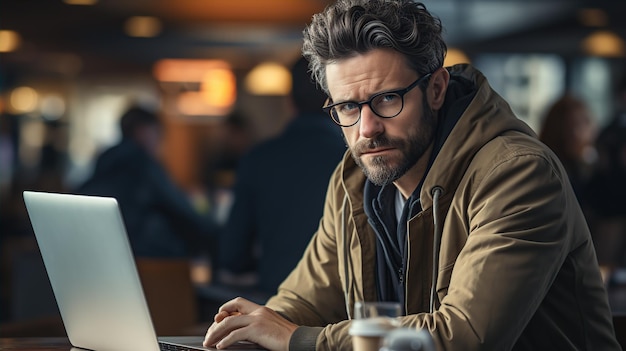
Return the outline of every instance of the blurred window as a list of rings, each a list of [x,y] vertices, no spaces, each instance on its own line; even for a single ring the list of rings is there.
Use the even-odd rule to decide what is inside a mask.
[[[558,55],[540,54],[484,54],[477,56],[474,60],[474,65],[484,73],[491,85],[509,104],[518,117],[530,125],[537,132],[541,124],[541,118],[550,104],[565,92],[566,66],[563,60]]]

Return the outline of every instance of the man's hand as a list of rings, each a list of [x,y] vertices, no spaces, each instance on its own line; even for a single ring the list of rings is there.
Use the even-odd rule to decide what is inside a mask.
[[[267,307],[258,305],[245,299],[238,297],[222,305],[214,318],[214,323],[209,327],[204,340],[204,347],[214,346],[219,349],[225,348],[238,341],[247,341],[255,343],[270,350],[281,351],[288,351],[290,339],[297,326]]]

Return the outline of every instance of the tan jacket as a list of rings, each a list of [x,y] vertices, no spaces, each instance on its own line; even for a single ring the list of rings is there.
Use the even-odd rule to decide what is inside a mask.
[[[450,67],[451,77],[464,77],[475,85],[477,92],[440,150],[425,180],[420,196],[423,211],[408,221],[408,262],[406,274],[406,317],[402,317],[403,326],[429,329],[439,350],[620,350],[614,335],[611,315],[588,228],[563,168],[553,153],[538,141],[530,128],[514,116],[506,102],[491,89],[483,75],[468,65]],[[300,327],[291,339],[291,349],[351,350],[349,313],[357,300],[376,301],[376,238],[363,209],[364,176],[348,153],[331,178],[319,228],[298,265],[267,304],[299,325],[319,328]],[[435,312],[429,313],[434,238],[440,238],[436,285]],[[433,207],[433,191],[436,187],[442,191]]]

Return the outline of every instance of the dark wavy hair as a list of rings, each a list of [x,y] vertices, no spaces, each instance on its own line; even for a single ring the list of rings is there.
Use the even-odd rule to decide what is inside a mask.
[[[432,15],[426,8],[424,4],[410,0],[340,0],[327,7],[324,11],[313,16],[312,21],[304,30],[303,56],[308,60],[312,76],[327,94],[328,92],[325,70],[326,65],[337,60],[368,52],[374,49],[387,48],[395,50],[405,56],[408,64],[420,75],[430,73],[442,66],[447,49],[442,37],[442,27],[440,19]]]

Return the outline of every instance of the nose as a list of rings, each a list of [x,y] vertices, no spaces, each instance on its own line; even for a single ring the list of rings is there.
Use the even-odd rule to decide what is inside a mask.
[[[359,131],[361,136],[365,138],[371,138],[380,134],[384,131],[384,126],[381,119],[375,114],[367,104],[364,104],[360,110],[361,115],[359,123]]]

